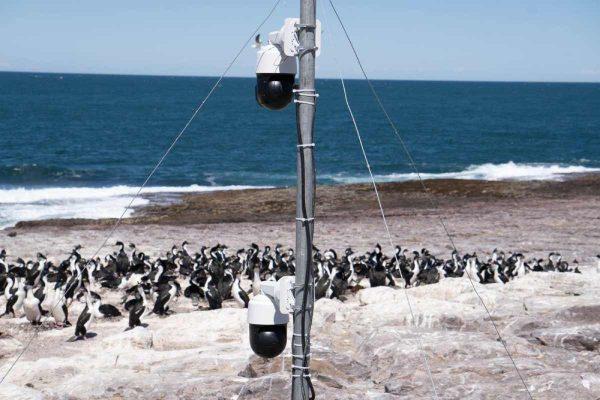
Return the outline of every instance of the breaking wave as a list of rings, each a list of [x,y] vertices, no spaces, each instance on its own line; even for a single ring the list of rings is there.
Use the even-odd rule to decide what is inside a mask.
[[[137,187],[121,185],[102,187],[24,187],[8,186],[0,187],[0,228],[11,226],[20,221],[50,219],[81,218],[94,219],[119,217],[137,191]],[[594,168],[577,165],[545,164],[524,164],[509,162],[501,164],[486,164],[470,166],[463,171],[439,173],[421,173],[422,179],[464,179],[497,181],[502,180],[560,180],[571,174],[600,172],[600,168]],[[145,188],[140,197],[135,200],[131,207],[139,207],[147,205],[151,202],[166,202],[173,201],[173,195],[224,190],[238,190],[254,188],[265,188],[269,186],[248,186],[242,185],[216,186],[189,185],[191,186],[157,186]],[[333,174],[335,175],[319,175],[319,181],[323,183],[360,183],[369,181],[368,175],[355,176],[357,175]],[[375,175],[375,179],[380,182],[417,180],[415,173],[394,173]],[[125,217],[131,216],[133,209],[126,212]]]
[[[505,180],[559,180],[563,179],[570,174],[600,172],[600,168],[593,168],[576,165],[544,164],[522,164],[511,162],[500,164],[486,164],[470,166],[464,170],[457,172],[435,173],[422,173],[420,174],[423,179],[459,179],[482,180],[496,181]],[[396,181],[407,181],[419,179],[415,173],[393,173],[395,174],[377,175],[374,176],[376,180],[381,182]],[[358,177],[354,176],[335,175],[330,177],[334,181],[340,183],[358,183],[371,181],[368,176],[362,176]]]
[[[44,219],[85,218],[94,219],[119,217],[139,188],[121,185],[109,187],[77,187],[69,188],[65,187],[49,188],[8,188],[0,189],[0,226],[3,228],[11,226],[20,221],[40,220]],[[170,194],[217,191],[222,190],[239,190],[251,188],[261,188],[256,186],[208,186],[192,185],[190,186],[174,187],[162,186],[146,188],[141,192],[141,196],[133,202],[132,207],[146,206],[150,201],[147,196],[166,196]],[[129,217],[133,210],[129,209],[124,216]]]

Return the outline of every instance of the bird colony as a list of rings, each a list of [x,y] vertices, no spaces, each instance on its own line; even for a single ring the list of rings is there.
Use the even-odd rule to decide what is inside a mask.
[[[65,260],[52,262],[39,252],[34,260],[17,259],[9,263],[6,250],[0,251],[0,289],[3,294],[4,306],[2,317],[25,318],[32,324],[45,329],[72,327],[72,321],[76,321],[71,341],[82,340],[93,336],[90,330],[94,321],[107,318],[118,319],[125,317],[124,329],[128,330],[138,326],[147,326],[142,320],[151,313],[164,318],[173,313],[170,306],[183,295],[196,310],[221,309],[224,303],[246,308],[251,297],[260,293],[261,282],[295,274],[294,251],[280,245],[260,247],[253,243],[247,248],[231,252],[226,245],[204,246],[197,252],[190,252],[188,242],[175,246],[163,256],[153,259],[129,243],[128,250],[122,241],[115,244],[119,248],[103,258],[83,259],[80,253],[81,246],[76,246]],[[475,253],[460,256],[455,250],[448,259],[437,258],[426,249],[412,252],[397,245],[392,256],[385,255],[378,243],[372,251],[360,255],[348,247],[340,258],[334,249],[323,251],[313,247],[316,298],[336,298],[343,301],[351,294],[368,287],[387,286],[408,288],[436,283],[443,279],[467,277],[477,284],[505,284],[526,274],[553,271],[567,273],[581,273],[577,260],[569,264],[557,253],[550,253],[547,259],[526,259],[522,253],[505,253],[496,249],[490,255],[482,258]],[[117,304],[107,304],[100,296],[111,292],[118,293],[120,300]],[[68,313],[73,302],[83,303],[83,310],[76,317]],[[600,255],[598,255],[598,269],[600,272]]]

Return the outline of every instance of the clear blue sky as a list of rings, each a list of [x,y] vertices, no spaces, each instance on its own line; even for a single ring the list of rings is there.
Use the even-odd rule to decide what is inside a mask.
[[[503,0],[446,1],[418,0],[337,0],[336,4],[346,23],[368,70],[373,78],[408,79],[558,81],[600,81],[600,0],[529,1]],[[99,1],[69,0],[0,0],[0,70],[179,75],[218,75],[265,14],[274,0],[105,0]],[[319,12],[327,11],[323,48],[318,67],[319,77],[336,77],[336,65],[340,65],[345,76],[358,77],[358,71],[325,1],[321,0]],[[299,0],[285,0],[263,30],[264,34],[279,27],[286,16],[297,16]],[[254,72],[254,50],[249,47],[232,70],[233,76],[251,76]]]

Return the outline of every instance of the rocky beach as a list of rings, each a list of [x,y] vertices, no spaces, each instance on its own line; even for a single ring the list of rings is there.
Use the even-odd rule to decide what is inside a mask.
[[[563,399],[566,393],[579,400],[600,398],[600,275],[596,270],[596,254],[600,253],[600,176],[591,174],[560,181],[500,181],[437,180],[425,182],[432,197],[425,195],[417,182],[379,184],[394,243],[416,250],[426,247],[433,254],[448,258],[452,248],[439,222],[444,221],[460,253],[473,252],[486,256],[495,248],[523,253],[527,256],[545,257],[552,251],[560,252],[569,263],[577,259],[583,274],[531,273],[502,285],[476,285],[535,399]],[[527,399],[527,394],[483,307],[467,278],[448,278],[437,284],[406,289],[389,287],[367,288],[349,296],[346,301],[322,299],[317,302],[313,327],[312,375],[319,399],[426,399],[434,398],[417,338],[421,339],[439,399]],[[250,353],[245,311],[232,301],[225,302],[223,310],[193,310],[188,299],[181,297],[173,306],[175,314],[166,318],[150,315],[147,326],[124,332],[126,320],[96,321],[91,330],[97,335],[85,341],[66,343],[74,328],[50,329],[45,323],[0,388],[0,399],[285,399],[290,391],[290,346],[281,357],[263,361]],[[145,206],[123,222],[99,254],[112,253],[115,239],[134,243],[153,258],[186,239],[195,251],[202,245],[227,244],[232,251],[252,243],[293,246],[294,190],[282,188],[182,195],[174,204]],[[379,243],[391,254],[371,185],[318,186],[315,246],[341,251],[349,246],[362,253]],[[57,263],[66,258],[74,245],[81,244],[84,258],[95,254],[115,220],[66,220],[25,221],[0,232],[0,248],[6,249],[9,262],[21,257],[31,260],[39,250]],[[35,332],[24,318],[0,318],[0,371],[3,375]],[[111,303],[118,303],[118,295],[107,291],[99,293]],[[410,297],[415,313],[415,322],[408,310],[406,296]],[[72,306],[73,316],[80,312],[82,305]]]

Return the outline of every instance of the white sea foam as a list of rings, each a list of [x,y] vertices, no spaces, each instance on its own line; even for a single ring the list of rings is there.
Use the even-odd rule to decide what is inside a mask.
[[[12,226],[19,221],[23,221],[60,218],[87,218],[94,219],[119,217],[139,188],[128,186],[114,186],[97,188],[88,187],[60,188],[14,188],[0,189],[0,227]],[[252,186],[208,186],[192,185],[183,187],[147,187],[141,193],[142,197],[137,198],[131,206],[136,207],[147,205],[150,201],[143,195],[151,195],[171,193],[181,193],[204,192],[223,190],[238,190],[258,187]],[[124,216],[129,217],[134,210],[129,209]]]
[[[70,187],[48,188],[20,188],[0,189],[0,204],[14,204],[59,201],[65,201],[106,198],[126,196],[130,197],[136,194],[139,188],[134,186],[118,186],[94,188],[90,187]],[[206,192],[224,190],[238,190],[252,188],[256,186],[210,186],[190,185],[192,186],[172,187],[148,187],[143,189],[141,194],[174,193]]]
[[[464,179],[498,181],[501,180],[560,180],[565,178],[567,174],[581,173],[600,172],[600,168],[592,168],[576,165],[572,166],[568,166],[556,164],[520,164],[512,162],[500,164],[484,164],[471,166],[464,170],[459,172],[437,173],[422,173],[420,174],[423,179]],[[417,179],[416,173],[395,173],[384,175],[375,175],[375,179],[380,182],[395,181],[408,181]],[[337,182],[344,183],[357,183],[370,181],[369,176],[350,176],[336,175],[329,177]]]
[[[28,188],[10,188],[0,189],[0,228],[11,226],[20,221],[60,218],[86,218],[93,219],[119,217],[137,191],[138,187],[118,186],[96,188],[90,187]],[[500,180],[559,180],[570,174],[578,173],[599,172],[600,168],[591,168],[579,165],[539,164],[521,164],[510,162],[502,164],[487,164],[471,166],[461,172],[435,173],[421,173],[422,179],[451,179]],[[145,195],[158,195],[170,193],[180,193],[203,192],[222,190],[238,190],[252,188],[262,188],[257,186],[208,186],[193,185],[178,187],[147,187],[142,192],[142,196],[133,203],[133,208],[147,205],[150,201]],[[377,181],[405,181],[418,179],[415,173],[398,173],[374,176]],[[342,174],[321,177],[341,183],[356,183],[369,181],[368,176],[346,176]],[[133,210],[127,210],[125,217],[131,216]]]

